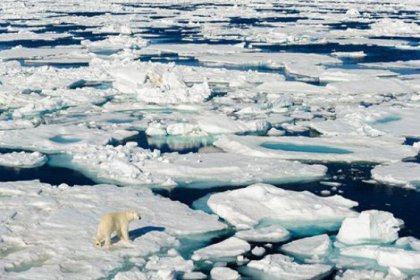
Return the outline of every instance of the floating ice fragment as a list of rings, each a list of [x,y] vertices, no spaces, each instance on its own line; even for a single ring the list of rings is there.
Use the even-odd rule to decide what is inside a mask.
[[[234,186],[258,182],[277,183],[286,183],[298,181],[312,181],[323,177],[326,172],[326,167],[319,165],[306,165],[301,163],[278,160],[267,161],[263,159],[227,153],[182,154],[172,153],[160,156],[158,151],[153,152],[128,144],[116,147],[108,146],[88,146],[78,149],[74,149],[66,156],[60,156],[52,158],[51,165],[70,168],[78,170],[96,182],[111,183],[130,185],[141,185],[160,188],[169,179],[177,184],[168,187],[180,186],[194,188],[206,188],[229,185]]]
[[[378,182],[390,185],[411,188],[420,188],[420,164],[412,162],[396,162],[383,165],[379,165],[374,167],[371,172],[372,174],[372,178]]]
[[[251,252],[252,252],[253,255],[259,257],[264,255],[266,251],[267,250],[263,247],[261,247],[257,246],[253,248]]]
[[[383,162],[400,160],[403,158],[417,155],[418,151],[414,148],[409,146],[401,145],[401,139],[376,137],[377,138],[345,135],[347,136],[323,137],[310,138],[308,137],[267,137],[245,136],[235,136],[234,135],[221,137],[213,144],[227,152],[266,158],[277,158],[297,160],[337,162]]]
[[[89,145],[107,145],[112,139],[117,140],[121,140],[128,138],[137,134],[137,132],[122,130],[107,131],[98,129],[90,129],[85,126],[71,125],[61,125],[55,124],[53,125],[41,125],[35,128],[6,131],[0,131],[0,146],[7,148],[23,149],[39,151],[48,153],[65,152],[69,152],[73,150],[82,149],[86,148]],[[32,137],[27,137],[29,135]]]
[[[362,51],[358,51],[360,52],[332,52],[331,54],[336,57],[346,57],[357,58],[361,58],[366,56],[366,53]]]
[[[281,246],[281,250],[296,257],[305,258],[313,258],[318,259],[318,258],[326,256],[331,248],[331,242],[329,237],[326,233],[322,235],[314,236],[296,240]]]
[[[19,168],[33,168],[38,167],[43,165],[47,162],[48,158],[44,155],[38,152],[29,153],[25,152],[11,152],[13,153],[1,154],[0,155],[0,166]]]
[[[344,243],[349,244],[378,243],[390,243],[398,239],[398,232],[402,223],[402,221],[395,218],[392,213],[376,210],[362,211],[358,217],[349,217],[344,220],[337,236],[337,240]]]
[[[240,276],[238,272],[230,268],[226,267],[215,267],[210,271],[210,275],[212,280],[236,280],[240,279]]]
[[[169,250],[168,256],[162,255],[167,249],[179,246],[179,241],[174,237],[213,232],[225,229],[225,225],[217,220],[217,216],[211,216],[200,211],[191,210],[188,206],[153,194],[150,190],[130,187],[120,188],[108,185],[70,187],[66,186],[55,187],[35,181],[0,183],[0,212],[5,213],[13,209],[17,214],[7,221],[8,230],[4,231],[0,228],[0,239],[6,248],[17,249],[0,258],[1,278],[10,279],[22,278],[31,279],[48,279],[52,275],[61,278],[75,278],[82,279],[107,277],[109,273],[123,266],[125,257],[147,258],[151,255],[160,253],[160,258],[155,262],[151,258],[149,266],[153,268],[155,263],[187,270],[191,267],[189,262],[183,262]],[[140,212],[143,219],[130,224],[130,236],[134,241],[129,247],[119,242],[115,243],[110,251],[94,249],[93,240],[99,218],[103,213],[127,209],[134,209]],[[10,237],[20,237],[24,246],[20,245]]]
[[[411,273],[415,273],[420,270],[420,251],[411,251],[393,247],[383,247],[375,245],[361,245],[359,246],[353,246],[347,247],[340,249],[340,254],[344,256],[356,258],[363,258],[368,259],[375,260],[379,266],[388,267],[394,267],[405,271]]]
[[[388,272],[388,274],[382,271],[368,270],[363,270],[349,269],[345,271],[342,275],[337,275],[336,279],[339,280],[368,280],[366,279],[373,280],[403,280],[407,279],[406,274],[405,276],[402,272],[395,268],[390,268]]]
[[[273,225],[269,226],[260,228],[241,231],[239,231],[234,235],[237,237],[250,242],[265,242],[276,243],[281,242],[286,240],[290,237],[290,233],[286,229],[279,225]]]
[[[329,274],[331,270],[331,266],[326,265],[322,264],[300,264],[293,262],[293,258],[279,254],[275,254],[273,255],[269,255],[258,261],[252,261],[247,265],[247,269],[243,271],[248,275],[255,277],[273,277],[276,279],[291,279],[295,280],[302,279],[319,279]]]
[[[249,229],[264,221],[280,224],[288,229],[295,229],[308,226],[321,229],[336,228],[345,217],[351,217],[356,214],[350,209],[358,204],[357,203],[337,195],[328,197],[320,197],[308,192],[299,192],[284,190],[271,185],[261,184],[256,184],[245,188],[214,194],[208,199],[208,204],[212,211],[234,226],[238,229]]]
[[[195,251],[192,257],[192,260],[197,261],[211,260],[212,261],[230,261],[235,260],[237,256],[241,255],[249,251],[251,247],[248,242],[235,237],[231,237],[223,241]]]
[[[186,272],[182,277],[183,280],[202,280],[207,279],[207,276],[201,272]]]

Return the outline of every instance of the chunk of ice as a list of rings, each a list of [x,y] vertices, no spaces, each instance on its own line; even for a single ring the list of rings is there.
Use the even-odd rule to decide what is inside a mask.
[[[296,240],[281,246],[281,250],[296,257],[305,258],[312,258],[317,259],[321,257],[325,257],[329,252],[331,248],[331,242],[329,237],[326,233],[322,235],[314,236]]]
[[[402,224],[401,220],[397,220],[392,213],[376,210],[362,211],[358,217],[349,217],[344,220],[337,236],[337,240],[344,243],[349,244],[376,243],[390,243],[398,239],[398,232]]]
[[[238,229],[249,229],[264,221],[270,221],[281,225],[288,229],[294,229],[307,226],[318,227],[322,229],[335,228],[339,225],[344,218],[351,217],[356,214],[350,209],[358,204],[357,203],[337,195],[328,197],[320,197],[308,192],[299,192],[284,190],[271,185],[261,184],[256,184],[245,188],[213,194],[208,200],[208,204],[212,211],[233,225]]]
[[[293,258],[279,254],[275,254],[273,255],[269,255],[258,261],[251,261],[247,266],[246,273],[252,276],[257,277],[266,277],[270,276],[279,279],[291,279],[295,280],[302,279],[319,279],[329,274],[331,270],[331,266],[322,264],[299,264],[293,261]]]
[[[232,237],[220,242],[198,250],[193,253],[192,259],[195,261],[202,261],[206,260],[217,261],[235,261],[236,257],[250,251],[251,247],[248,242],[235,237]]]

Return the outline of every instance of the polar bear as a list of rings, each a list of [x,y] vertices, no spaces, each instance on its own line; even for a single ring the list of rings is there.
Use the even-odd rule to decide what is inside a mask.
[[[101,247],[103,242],[105,243],[105,247],[109,248],[111,245],[111,236],[113,232],[116,232],[119,238],[125,242],[130,243],[128,233],[129,223],[134,220],[142,218],[137,212],[133,211],[122,211],[120,212],[113,212],[103,215],[98,226],[95,242],[95,246]]]

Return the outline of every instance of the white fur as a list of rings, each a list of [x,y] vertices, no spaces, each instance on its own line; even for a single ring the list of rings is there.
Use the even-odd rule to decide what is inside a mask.
[[[123,211],[119,212],[114,212],[103,215],[98,226],[95,242],[96,247],[102,247],[102,243],[104,242],[106,247],[110,248],[111,244],[111,236],[115,231],[119,238],[125,242],[129,243],[131,242],[128,235],[128,227],[130,222],[136,219],[141,219],[140,215],[134,211]]]

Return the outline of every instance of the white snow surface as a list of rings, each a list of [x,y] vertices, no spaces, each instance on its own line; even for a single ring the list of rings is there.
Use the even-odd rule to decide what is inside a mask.
[[[87,279],[105,277],[113,270],[122,266],[124,262],[123,257],[127,257],[135,263],[151,255],[178,246],[177,237],[193,234],[202,234],[225,229],[225,225],[217,220],[217,216],[211,216],[200,211],[193,211],[181,203],[154,195],[148,189],[132,188],[119,188],[111,185],[81,186],[70,187],[63,185],[56,187],[34,181],[25,182],[0,183],[0,208],[2,223],[0,227],[0,236],[2,251],[0,262],[2,279],[30,278],[35,279],[49,279],[51,275],[63,279],[68,278]],[[110,250],[95,248],[93,241],[99,219],[104,213],[132,209],[141,213],[142,220],[132,222],[130,227],[134,240],[131,245],[115,244]],[[163,259],[157,263],[167,262]]]
[[[290,235],[289,231],[279,225],[272,225],[270,226],[254,229],[239,231],[235,234],[235,236],[244,240],[252,242],[261,242],[276,243],[284,241],[289,239]]]
[[[316,259],[317,258],[326,256],[328,254],[331,247],[331,243],[330,238],[326,233],[322,235],[313,236],[300,239],[296,240],[281,246],[281,251],[285,252],[294,256],[301,257],[312,258]]]
[[[375,166],[372,170],[372,178],[378,182],[390,185],[395,186],[410,188],[416,188],[420,187],[420,164],[413,162],[397,162],[388,164]]]
[[[27,152],[12,152],[10,153],[0,154],[0,166],[19,168],[32,168],[39,167],[43,165],[47,162],[48,158],[44,155],[38,152],[29,153]]]
[[[386,267],[394,267],[401,270],[413,273],[419,272],[420,268],[420,252],[407,250],[402,249],[393,247],[383,247],[375,245],[363,245],[361,246],[352,246],[341,249],[340,252],[343,256],[361,258],[370,259],[376,261],[379,266]]]
[[[376,210],[362,211],[358,217],[349,217],[344,220],[340,228],[337,238],[339,241],[347,244],[380,243],[390,243],[398,239],[398,232],[402,224],[401,220],[395,218],[392,213]]]
[[[210,271],[210,275],[212,280],[236,280],[240,279],[240,276],[238,272],[230,268],[226,267],[215,267]]]
[[[320,197],[306,191],[300,192],[284,190],[268,184],[255,184],[245,188],[219,193],[211,195],[207,203],[211,210],[215,213],[238,229],[251,229],[264,220],[268,220],[280,224],[286,228],[296,228],[308,226],[324,228],[333,227],[340,223],[344,218],[355,216],[355,212],[350,209],[358,204],[357,203],[337,195],[328,197]]]
[[[375,138],[357,136],[352,136],[323,137],[314,138],[302,137],[276,137],[236,136],[226,136],[218,139],[215,143],[215,145],[227,152],[235,153],[273,159],[283,159],[313,161],[340,162],[390,162],[399,160],[403,158],[417,155],[418,151],[413,147],[401,145],[402,139],[390,138],[383,138],[379,137]]]
[[[242,255],[247,252],[251,249],[251,247],[248,242],[235,237],[231,237],[227,239],[215,244],[213,244],[207,247],[202,248],[194,252],[192,259],[196,261],[200,261],[209,260],[213,261],[222,260],[235,260],[236,256]]]
[[[201,154],[193,153],[182,155],[177,153],[161,154],[156,150],[153,152],[137,147],[136,143],[130,142],[123,146],[86,146],[76,149],[72,149],[68,156],[55,160],[50,164],[72,168],[78,170],[95,181],[105,183],[113,183],[127,185],[141,185],[170,188],[176,186],[185,186],[195,188],[205,188],[218,186],[251,184],[256,182],[283,183],[298,181],[312,181],[323,177],[327,169],[321,165],[308,165],[297,162],[290,162],[282,160],[267,161],[263,159],[228,153],[207,153]]]
[[[207,239],[227,227],[214,216],[191,210],[184,204],[154,195],[146,187],[179,191],[205,193],[204,188],[243,186],[256,183],[286,184],[322,180],[342,180],[340,173],[325,179],[327,167],[308,163],[379,163],[372,171],[372,182],[415,189],[418,185],[418,162],[406,162],[417,158],[420,144],[404,145],[420,137],[420,82],[418,52],[420,6],[418,0],[356,1],[350,0],[305,2],[294,0],[274,1],[183,0],[174,5],[174,0],[105,0],[99,1],[3,0],[0,5],[0,149],[0,163],[6,172],[44,165],[42,171],[54,166],[72,169],[99,183],[108,183],[120,186],[52,186],[35,182],[0,183],[0,279],[177,279],[206,279],[210,272],[238,275],[227,269],[225,259],[215,264],[203,260],[204,271],[191,260],[182,258],[185,235],[206,243],[192,242],[190,250],[198,252],[204,246],[211,247]],[[232,238],[245,242],[269,242],[264,249],[297,234],[308,238],[285,244],[296,251],[296,257],[312,263],[326,263],[339,269],[337,276],[346,279],[418,279],[418,238],[398,236],[399,220],[387,213],[370,211],[357,214],[351,209],[357,204],[340,196],[322,197],[259,184],[241,189],[207,195],[212,210],[233,226]],[[126,207],[142,209],[145,219],[131,224],[135,238],[133,245],[116,244],[110,251],[95,249],[91,243],[99,216],[105,212]],[[252,262],[262,266],[257,278],[271,273],[281,279],[322,278],[328,269],[322,265],[301,265],[284,256],[264,256],[264,260]],[[329,237],[312,235],[340,229],[338,241],[328,245]],[[240,274],[248,260],[241,253],[236,260]],[[326,195],[337,191],[336,186],[321,193]],[[398,204],[390,200],[390,212]],[[403,190],[410,196],[416,190]],[[186,190],[182,187],[203,189]]]
[[[254,274],[251,275],[262,277],[262,276],[267,277],[269,276],[275,279],[316,279],[328,275],[332,267],[327,265],[321,264],[299,264],[293,261],[293,258],[284,255],[278,254],[268,255],[261,260],[257,261],[251,261],[247,266]]]

